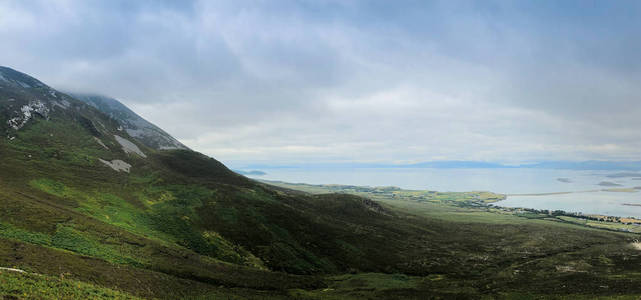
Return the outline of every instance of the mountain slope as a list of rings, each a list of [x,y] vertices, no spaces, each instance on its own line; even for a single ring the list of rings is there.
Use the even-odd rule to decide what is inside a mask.
[[[71,96],[61,93],[26,75],[7,68],[0,68],[0,149],[0,267],[13,267],[33,273],[90,283],[111,293],[123,292],[133,296],[149,298],[330,299],[361,298],[443,298],[517,294],[545,295],[549,293],[584,294],[641,293],[641,285],[633,266],[641,264],[637,249],[628,246],[633,236],[559,223],[494,214],[486,207],[470,209],[446,205],[393,200],[383,204],[358,196],[343,194],[313,195],[256,182],[233,172],[214,159],[187,149],[157,151],[129,134],[117,119]],[[557,273],[555,266],[565,267],[568,260],[583,272]],[[26,277],[6,279],[41,284]],[[595,288],[607,284],[608,290]]]
[[[0,121],[6,134],[0,145],[0,181],[2,212],[0,222],[4,228],[0,237],[19,241],[20,249],[32,245],[44,247],[40,251],[54,257],[50,249],[60,249],[113,264],[162,273],[190,280],[257,289],[281,289],[291,287],[315,287],[319,284],[315,277],[298,277],[272,271],[300,274],[337,273],[351,269],[379,271],[398,263],[400,256],[385,264],[391,256],[379,245],[384,237],[350,233],[353,228],[386,223],[359,197],[345,197],[336,204],[332,197],[323,198],[277,191],[234,173],[217,161],[190,150],[157,151],[139,142],[122,129],[118,121],[90,106],[11,69],[4,68],[0,70],[4,80],[0,84]],[[26,257],[9,247],[2,263],[45,273],[52,268],[44,261]],[[361,221],[338,219],[323,213],[323,205],[346,205]],[[83,278],[90,271],[76,266],[75,262],[63,268]],[[353,243],[360,239],[368,243],[359,249],[366,258],[355,260]],[[60,260],[75,261],[74,256],[65,255]],[[223,270],[234,270],[232,276]]]
[[[296,285],[297,279],[284,275],[265,273],[262,263],[250,253],[213,232],[207,237],[187,219],[194,207],[185,201],[200,202],[213,191],[190,184],[186,176],[174,171],[195,160],[206,169],[201,175],[220,184],[245,184],[249,181],[230,171],[217,161],[186,150],[160,154],[133,139],[124,131],[118,130],[119,123],[94,108],[57,91],[25,75],[3,67],[0,71],[3,79],[0,83],[0,123],[6,135],[0,143],[0,237],[4,238],[0,244],[8,246],[0,257],[0,264],[21,267],[43,273],[65,270],[85,279],[91,270],[104,264],[107,273],[114,272],[113,264],[151,271],[150,276],[158,272],[181,278],[243,286],[281,288],[291,282]],[[47,249],[60,249],[97,259],[91,269],[76,262],[75,256]],[[41,246],[29,252],[37,255],[33,258],[19,250],[29,245]],[[71,262],[57,267],[42,257],[59,257],[58,262]],[[128,165],[127,170],[115,170],[117,162]],[[164,165],[165,160],[182,162],[180,166]],[[230,270],[239,277],[228,276]],[[241,265],[253,266],[249,270]],[[255,278],[268,278],[261,282]]]
[[[219,162],[190,150],[156,151],[138,142],[119,127],[119,122],[92,107],[43,85],[37,88],[13,87],[7,85],[6,89],[17,93],[5,108],[12,120],[21,114],[19,110],[36,104],[43,112],[24,119],[19,128],[8,128],[9,136],[5,157],[27,156],[27,161],[13,162],[7,161],[6,171],[19,168],[40,171],[31,176],[24,176],[22,184],[52,197],[65,199],[91,217],[136,233],[174,242],[197,253],[228,262],[253,266],[265,266],[273,270],[302,274],[341,272],[353,268],[371,271],[380,271],[386,268],[401,270],[390,265],[399,263],[385,249],[374,246],[383,240],[379,237],[363,235],[358,238],[369,243],[365,249],[366,259],[352,260],[350,241],[333,239],[318,239],[316,235],[342,236],[351,241],[358,237],[349,233],[355,221],[334,218],[318,219],[323,213],[321,203],[335,204],[330,199],[280,193],[232,172]],[[362,211],[365,223],[379,224],[384,231],[385,218],[375,218],[361,198],[343,197],[341,204],[355,206],[355,213]],[[69,103],[68,107],[59,107],[56,103],[58,97]],[[3,72],[9,79],[16,76]],[[130,211],[126,217],[122,211]],[[120,256],[119,261],[128,259]]]
[[[156,150],[179,149],[188,149],[187,147],[158,127],[139,116],[117,100],[112,98],[98,95],[74,93],[70,95],[96,108],[117,121],[120,125],[128,134],[147,146]]]

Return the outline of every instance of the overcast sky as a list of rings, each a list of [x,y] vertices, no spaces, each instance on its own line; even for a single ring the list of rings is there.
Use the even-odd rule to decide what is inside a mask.
[[[546,160],[641,160],[641,1],[238,1],[53,1],[0,1],[0,64],[25,72],[60,90],[90,92],[113,96],[190,147],[228,163],[259,162],[287,163],[306,162],[411,162],[437,160],[477,160],[512,163]]]

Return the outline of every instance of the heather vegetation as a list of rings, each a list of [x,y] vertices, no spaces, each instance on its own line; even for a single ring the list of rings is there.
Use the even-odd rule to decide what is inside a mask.
[[[8,82],[0,83],[0,127],[6,133],[0,140],[0,267],[20,269],[25,273],[0,270],[0,295],[6,298],[63,299],[85,298],[106,299],[164,298],[225,299],[343,299],[382,298],[398,299],[453,298],[542,298],[561,295],[569,299],[626,295],[632,298],[641,295],[641,279],[637,267],[641,262],[641,253],[635,245],[636,234],[591,228],[570,222],[560,222],[561,215],[531,218],[488,206],[504,196],[486,192],[451,193],[345,186],[315,186],[257,182],[232,172],[216,160],[187,149],[160,150],[149,147],[119,129],[118,122],[94,108],[61,93],[52,94],[47,86],[32,82],[33,89]],[[6,122],[35,98],[51,109],[46,115],[36,115],[17,131]],[[114,170],[98,160],[123,160],[132,166],[128,172]],[[145,156],[125,150],[115,135],[134,143]],[[19,73],[2,69],[4,77],[25,80]],[[63,99],[69,105],[54,105]]]

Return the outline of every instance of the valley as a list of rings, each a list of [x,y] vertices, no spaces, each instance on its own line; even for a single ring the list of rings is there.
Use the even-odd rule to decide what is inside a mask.
[[[591,227],[546,213],[509,211],[489,205],[506,196],[487,192],[443,192],[350,186],[293,184],[252,180],[232,171],[217,160],[176,144],[169,150],[170,138],[142,137],[123,128],[122,122],[96,106],[58,91],[25,74],[3,67],[0,72],[0,128],[4,133],[0,143],[0,267],[25,271],[0,270],[0,295],[6,299],[25,298],[163,299],[172,298],[205,299],[353,299],[548,298],[589,299],[614,296],[633,299],[641,295],[641,276],[637,269],[641,262],[637,234]],[[148,134],[165,134],[149,129]]]

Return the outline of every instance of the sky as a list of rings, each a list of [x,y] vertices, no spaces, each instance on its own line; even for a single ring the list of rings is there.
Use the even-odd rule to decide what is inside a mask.
[[[554,160],[641,160],[641,1],[348,1],[184,1],[0,0],[0,64],[25,72],[60,90],[96,93],[114,97],[191,148],[230,164],[267,163],[271,164],[358,162],[404,163],[440,160],[467,160],[515,163]]]

